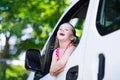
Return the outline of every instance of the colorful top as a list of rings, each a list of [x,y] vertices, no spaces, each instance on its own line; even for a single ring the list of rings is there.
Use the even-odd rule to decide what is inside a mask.
[[[56,49],[56,55],[58,61],[60,59],[59,52],[59,48]]]
[[[59,48],[56,48],[56,55],[58,61],[60,58],[59,52]],[[67,49],[72,46],[72,43],[69,43],[66,47],[63,53],[64,54]]]

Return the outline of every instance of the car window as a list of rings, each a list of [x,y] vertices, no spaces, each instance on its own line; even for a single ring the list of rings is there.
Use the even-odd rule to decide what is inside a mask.
[[[77,32],[77,35],[80,36],[81,36],[82,30],[83,19],[84,20],[85,20],[87,12],[89,1],[90,0],[82,0],[78,1],[72,8],[69,8],[71,9],[67,11],[65,15],[64,13],[64,15],[58,23],[53,31],[53,33],[50,37],[45,47],[44,46],[44,50],[41,52],[45,55],[42,56],[43,59],[42,60],[43,63],[41,64],[43,69],[44,74],[47,74],[49,71],[52,58],[52,55],[53,53],[56,40],[56,35],[59,28],[59,27],[62,23],[69,22],[74,26]]]
[[[105,35],[120,29],[120,5],[119,7],[120,3],[120,0],[100,0],[98,11],[97,15],[96,24],[98,31],[101,35]]]

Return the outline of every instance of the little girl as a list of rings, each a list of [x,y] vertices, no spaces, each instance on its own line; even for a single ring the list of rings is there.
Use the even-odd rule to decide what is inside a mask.
[[[74,40],[77,40],[76,33],[74,27],[69,23],[66,23],[62,24],[59,28],[57,32],[57,36],[56,36],[58,43],[56,48],[53,53],[51,66],[50,69],[50,75],[55,76],[56,76],[63,71],[66,64],[70,56],[75,49],[76,46],[74,42],[77,42]]]

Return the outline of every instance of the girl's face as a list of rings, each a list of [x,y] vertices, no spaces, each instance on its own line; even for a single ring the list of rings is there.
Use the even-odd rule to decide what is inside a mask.
[[[57,38],[58,40],[67,41],[67,40],[71,41],[72,40],[74,36],[73,35],[73,31],[72,33],[73,28],[70,24],[66,23],[64,24],[63,24],[60,26],[58,31],[57,32]]]

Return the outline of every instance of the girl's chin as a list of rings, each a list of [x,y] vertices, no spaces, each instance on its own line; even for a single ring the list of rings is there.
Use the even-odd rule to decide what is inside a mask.
[[[65,39],[64,36],[59,36],[58,39],[60,40]]]
[[[57,39],[62,42],[64,42],[68,41],[68,39],[62,38]]]
[[[62,38],[58,38],[59,41],[65,41],[67,39]]]
[[[64,36],[61,36],[57,37],[59,41],[66,41],[68,39]]]

